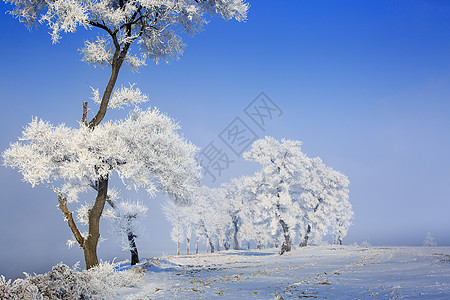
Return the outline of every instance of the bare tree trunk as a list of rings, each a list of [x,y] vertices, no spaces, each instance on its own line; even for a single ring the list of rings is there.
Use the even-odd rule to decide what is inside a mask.
[[[107,196],[108,182],[108,178],[103,178],[98,180],[98,190],[96,199],[94,204],[89,211],[89,232],[88,236],[85,240],[84,247],[83,247],[85,258],[86,266],[87,270],[94,266],[98,265],[97,250],[98,240],[100,236],[99,229],[99,225],[100,219],[106,200]]]
[[[139,257],[137,247],[135,242],[136,234],[135,236],[131,230],[131,219],[132,218],[128,217],[127,224],[128,228],[127,229],[127,236],[129,244],[129,247],[131,255],[131,265],[135,265],[140,262],[139,261]],[[113,202],[108,196],[106,200],[110,206],[114,209],[116,209],[116,206],[114,202]],[[97,190],[97,187],[94,185],[92,185],[93,188]]]
[[[83,248],[84,246],[85,240],[84,238],[79,231],[73,218],[72,214],[69,210],[67,206],[67,199],[63,197],[60,195],[58,195],[59,207],[64,214],[65,219],[68,223],[69,227],[74,235],[80,247]]]
[[[208,239],[211,251],[211,253],[214,253],[214,246],[212,242],[210,242],[212,241]]]
[[[67,207],[67,200],[58,195],[59,207],[63,212],[71,230],[80,246],[83,247],[86,266],[89,269],[98,264],[97,249],[98,241],[100,237],[99,226],[100,218],[104,208],[105,203],[107,199],[108,181],[108,177],[98,179],[97,194],[94,204],[89,210],[88,221],[88,234],[87,238],[82,237],[73,219],[72,214]],[[112,66],[111,75],[103,94],[99,110],[91,121],[87,124],[87,103],[83,102],[83,108],[82,123],[89,126],[92,130],[102,121],[107,111],[109,102],[117,80],[119,72],[128,52],[131,43],[125,43],[122,49],[117,39],[117,35],[104,25],[90,20],[89,24],[106,30],[112,37],[115,49],[112,61]],[[128,237],[134,246],[137,261],[137,250],[134,241],[134,236],[131,232],[131,241],[129,233]],[[131,24],[128,27],[128,36],[131,36]],[[137,14],[133,15],[134,20]],[[133,251],[132,253],[132,262],[133,260]]]
[[[136,236],[130,231],[128,231],[127,235],[130,248],[131,256],[131,265],[136,265],[138,262],[139,264],[139,257],[137,247],[134,239]]]
[[[307,241],[308,243],[309,236],[311,232],[311,226],[312,225],[308,224],[307,230],[305,234],[306,235],[303,235],[300,241],[300,242],[299,246],[302,247],[306,247],[307,245]]]
[[[284,237],[285,239],[282,244],[280,252],[280,255],[285,254],[283,253],[287,252],[291,251],[291,247],[292,247],[289,233],[289,229],[287,225],[284,221],[280,219],[280,221],[279,221],[282,227],[284,233]]]
[[[302,237],[301,235],[299,246],[301,247],[305,247],[307,246],[308,236],[309,235],[303,235]]]
[[[342,237],[339,235],[335,235],[334,238],[334,244],[336,245],[340,245],[344,244],[342,242]]]
[[[234,250],[239,250],[239,242],[237,237],[238,233],[238,229],[237,222],[233,222],[234,226],[234,233],[233,237],[234,239]]]
[[[83,249],[86,263],[86,268],[89,269],[98,264],[97,250],[98,240],[100,236],[99,229],[99,224],[101,215],[107,198],[108,182],[108,178],[100,178],[98,181],[98,185],[97,196],[93,206],[89,211],[89,232],[88,236],[85,240]],[[103,95],[99,110],[94,118],[88,124],[91,129],[94,129],[104,118],[112,92],[116,83],[119,72],[128,49],[129,45],[121,52],[119,47],[116,44],[116,49],[114,54],[111,75]],[[83,115],[84,113],[85,107],[83,107]]]
[[[189,255],[190,247],[190,238],[187,238],[187,255]]]
[[[110,78],[103,94],[99,109],[97,113],[92,120],[88,124],[90,128],[95,128],[103,119],[105,115],[108,108],[109,101],[118,77],[120,69],[126,56],[127,52],[129,48],[130,44],[126,44],[123,50],[120,50],[120,46],[116,48],[113,58],[112,68]]]
[[[230,244],[228,240],[226,240],[224,244],[224,248],[225,250],[229,250],[230,248]]]
[[[180,253],[180,243],[181,242],[177,241],[177,254],[179,257]]]
[[[195,253],[196,254],[198,254],[198,249],[199,251],[198,247],[199,243],[198,242],[198,238],[196,238]]]

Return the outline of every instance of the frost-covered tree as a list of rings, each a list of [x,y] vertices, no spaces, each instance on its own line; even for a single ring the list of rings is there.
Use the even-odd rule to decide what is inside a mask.
[[[197,183],[199,170],[194,156],[197,148],[180,136],[177,132],[179,126],[170,118],[155,109],[142,110],[136,107],[126,119],[100,124],[93,130],[83,124],[76,130],[63,125],[53,126],[50,123],[35,119],[25,128],[19,142],[14,143],[3,153],[4,163],[8,166],[19,169],[25,180],[33,185],[42,184],[50,186],[58,193],[59,205],[79,245],[84,251],[87,268],[98,263],[96,251],[99,236],[99,222],[108,194],[108,179],[114,175],[119,176],[127,188],[139,189],[144,187],[152,196],[156,190],[165,191],[175,199],[186,199],[192,192],[192,187]],[[96,182],[98,193],[94,204],[88,204],[87,213],[88,234],[82,234],[76,224],[67,204],[78,200],[79,193],[91,188],[92,182]]]
[[[246,19],[248,5],[241,0],[57,0],[32,0],[3,0],[7,3],[11,3],[15,8],[10,12],[30,28],[35,25],[45,24],[50,28],[53,44],[61,40],[61,32],[75,32],[80,26],[86,29],[93,28],[99,29],[100,34],[92,41],[86,41],[81,51],[83,55],[83,60],[95,66],[111,66],[111,76],[99,100],[100,106],[95,116],[89,123],[89,127],[93,128],[101,122],[108,108],[121,105],[123,99],[117,98],[118,102],[111,99],[118,76],[123,63],[128,63],[132,68],[145,65],[147,59],[168,61],[181,55],[184,47],[180,36],[182,32],[192,35],[200,31],[207,22],[204,14],[216,14],[225,19],[234,19],[241,21]],[[137,45],[136,49],[130,50],[133,44]]]
[[[229,216],[225,213],[224,200],[224,195],[223,190],[204,186],[199,186],[194,194],[194,198],[192,202],[192,208],[189,210],[190,214],[186,220],[189,222],[193,222],[194,233],[197,240],[202,240],[206,241],[206,247],[210,249],[211,253],[215,251],[215,244],[217,245],[220,251],[220,247],[225,245],[226,241],[226,234],[229,223]]]
[[[425,246],[431,246],[429,247],[437,246],[437,242],[435,241],[434,237],[432,237],[430,232],[428,232],[425,237],[423,244]]]
[[[206,244],[207,251],[215,252],[216,246],[219,251],[221,247],[229,248],[229,234],[231,223],[231,218],[227,212],[224,190],[199,185],[196,187],[188,204],[183,206],[176,206],[173,202],[163,205],[163,211],[167,219],[172,224],[171,238],[177,245],[177,253],[179,253],[180,245],[185,239],[187,243],[187,255],[190,251],[190,243],[193,236],[195,239],[195,253],[198,253],[198,243],[203,240]]]
[[[317,242],[332,229],[334,238],[334,243],[338,244],[342,244],[342,238],[346,235],[353,213],[351,205],[348,201],[348,189],[349,181],[346,176],[325,165],[320,158],[305,158],[302,162],[302,170],[297,192],[300,195],[298,201],[302,215],[299,221],[300,229],[300,246],[306,246],[311,237]]]
[[[117,235],[121,238],[124,251],[125,250],[129,250],[131,254],[131,265],[136,265],[139,261],[139,256],[136,244],[136,239],[142,227],[141,228],[140,222],[142,218],[146,213],[148,209],[143,203],[126,201],[114,202],[109,197],[108,202],[112,209],[107,210],[105,214],[110,220]]]
[[[240,244],[238,236],[241,234],[239,232],[246,219],[244,215],[245,208],[249,206],[246,201],[246,191],[243,184],[244,180],[240,178],[238,179],[233,179],[231,183],[223,184],[221,187],[224,193],[224,204],[225,212],[229,215],[231,222],[230,230],[229,234],[233,234],[233,242],[235,251],[240,249]]]
[[[284,140],[278,141],[270,137],[254,142],[250,151],[244,154],[245,159],[261,164],[261,169],[250,176],[241,177],[224,184],[218,190],[202,186],[193,193],[192,206],[183,208],[181,213],[184,217],[182,223],[187,232],[194,228],[193,232],[197,239],[206,239],[212,250],[215,243],[228,249],[233,240],[235,249],[239,249],[243,241],[256,243],[258,249],[268,245],[280,246],[280,253],[282,254],[291,250],[293,242],[298,239],[300,246],[306,246],[308,242],[319,243],[325,235],[332,234],[335,243],[340,245],[349,227],[353,212],[349,202],[348,177],[325,165],[320,158],[310,158],[301,151],[301,141]]]
[[[223,184],[221,188],[225,193],[225,200],[223,206],[225,208],[224,213],[228,215],[231,223],[228,226],[228,239],[234,241],[234,249],[239,249],[244,241],[250,242],[254,240],[259,248],[270,243],[274,243],[274,235],[270,226],[273,217],[260,200],[261,186],[261,181],[260,172],[252,176],[246,176],[231,180],[231,183]]]
[[[271,221],[270,226],[274,234],[281,227],[283,235],[280,252],[282,254],[291,250],[292,244],[292,236],[296,233],[292,230],[296,223],[296,219],[299,212],[290,191],[292,186],[296,184],[302,170],[301,163],[305,159],[305,155],[300,151],[301,142],[296,141],[284,140],[281,143],[270,137],[265,138],[254,142],[250,151],[244,154],[244,158],[250,161],[257,162],[262,165],[262,170],[253,176],[256,186],[256,197],[258,204],[262,207],[261,211],[266,212]]]
[[[184,238],[183,208],[171,201],[163,205],[162,208],[164,214],[169,222],[171,223],[172,227],[170,234],[171,240],[176,243],[177,247],[177,255],[180,255],[180,245]]]
[[[241,195],[247,195],[247,204],[252,208],[253,220],[259,220],[252,225],[254,229],[258,228],[264,233],[264,225],[268,226],[272,236],[276,238],[282,233],[283,237],[279,240],[274,240],[275,244],[281,243],[280,253],[290,251],[292,242],[296,234],[298,234],[301,246],[306,246],[308,239],[313,238],[317,243],[325,235],[331,232],[334,236],[334,242],[340,244],[350,225],[350,220],[353,214],[348,198],[348,186],[349,182],[346,176],[325,165],[320,158],[309,158],[301,150],[301,141],[283,140],[279,142],[269,136],[255,142],[250,151],[244,154],[244,158],[262,164],[262,169],[246,180],[244,191]],[[265,242],[270,241],[266,234]]]
[[[192,173],[191,160],[194,147],[181,140],[175,133],[176,125],[168,118],[156,111],[133,111],[127,119],[115,122],[101,123],[108,109],[139,104],[149,99],[133,86],[115,89],[119,73],[124,63],[136,68],[146,64],[147,58],[156,61],[169,61],[180,56],[184,46],[180,37],[182,33],[193,35],[202,29],[206,22],[205,14],[216,14],[225,19],[245,20],[249,6],[241,0],[42,0],[3,0],[14,6],[10,13],[30,28],[39,24],[46,24],[50,29],[53,43],[59,42],[62,32],[74,32],[80,27],[87,29],[96,28],[100,34],[93,40],[87,41],[81,51],[84,61],[95,66],[106,66],[111,68],[110,78],[102,92],[93,88],[93,100],[99,105],[92,119],[88,121],[88,102],[83,102],[83,112],[80,128],[73,129],[63,125],[53,126],[46,122],[34,119],[25,130],[20,142],[12,145],[3,155],[6,165],[17,168],[32,185],[43,183],[51,186],[58,193],[59,205],[79,245],[83,248],[87,269],[98,264],[96,249],[99,237],[99,223],[108,195],[108,179],[115,171],[128,187],[146,187],[151,193],[158,184],[177,199],[186,199],[184,193],[186,174]],[[76,201],[78,193],[87,189],[95,181],[97,197],[88,209],[88,232],[85,236],[80,232],[67,204]],[[169,134],[169,140],[161,132]],[[155,136],[164,142],[159,143]],[[55,185],[62,181],[62,186]]]

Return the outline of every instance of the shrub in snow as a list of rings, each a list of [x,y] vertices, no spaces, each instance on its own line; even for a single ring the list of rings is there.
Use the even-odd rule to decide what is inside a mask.
[[[366,240],[367,241],[363,241],[360,245],[360,247],[364,247],[367,248],[371,247],[371,244]]]
[[[27,274],[25,279],[18,279],[13,282],[10,280],[6,281],[5,276],[0,276],[0,299],[94,299],[107,299],[115,295],[122,288],[135,286],[140,280],[143,275],[137,272],[131,270],[125,271],[116,271],[118,264],[112,264],[103,262],[87,271],[78,271],[77,266],[71,268],[64,264],[59,264],[53,267],[51,271],[47,273],[31,276]]]
[[[431,234],[432,233],[428,232],[424,240],[423,245],[426,246],[437,246],[437,243],[431,235]]]

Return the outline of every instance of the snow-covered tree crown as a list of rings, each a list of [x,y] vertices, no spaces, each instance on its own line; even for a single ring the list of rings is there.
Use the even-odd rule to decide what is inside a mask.
[[[29,27],[40,24],[45,24],[49,27],[53,43],[58,42],[61,37],[61,32],[75,32],[79,26],[86,28],[96,27],[103,30],[109,39],[99,36],[96,41],[86,42],[83,50],[84,60],[95,65],[111,64],[115,55],[120,56],[119,52],[115,53],[116,49],[125,49],[123,58],[134,67],[144,65],[146,58],[167,60],[178,57],[182,53],[183,45],[179,34],[183,31],[191,35],[201,30],[207,22],[204,14],[216,14],[227,20],[232,19],[243,21],[247,18],[248,4],[241,0],[3,0],[15,6],[11,14],[17,17]],[[135,40],[140,46],[140,56],[138,57],[127,54],[128,48]]]
[[[197,147],[188,142],[177,133],[179,126],[172,119],[155,109],[142,110],[135,108],[125,120],[103,123],[93,131],[83,124],[77,129],[69,128],[63,124],[56,126],[42,120],[34,119],[24,130],[21,138],[3,153],[4,165],[16,168],[23,174],[25,181],[35,185],[42,183],[54,186],[62,180],[66,183],[61,187],[56,188],[59,192],[67,195],[69,201],[76,201],[78,192],[85,190],[94,182],[102,178],[106,178],[115,172],[129,188],[145,188],[151,193],[158,187],[178,199],[188,199],[191,188],[198,182],[199,170],[195,158]]]

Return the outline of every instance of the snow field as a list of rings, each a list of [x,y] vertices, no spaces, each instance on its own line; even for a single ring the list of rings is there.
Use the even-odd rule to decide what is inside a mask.
[[[352,246],[327,246],[302,247],[282,256],[277,255],[277,249],[238,251],[226,251],[217,253],[182,256],[169,256],[150,260],[140,266],[147,270],[142,287],[137,287],[120,296],[116,299],[210,299],[214,298],[227,299],[297,299],[305,298],[330,299],[450,299],[450,247],[380,247],[368,248]]]

